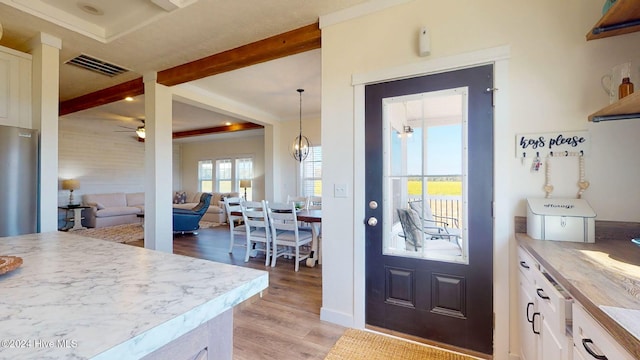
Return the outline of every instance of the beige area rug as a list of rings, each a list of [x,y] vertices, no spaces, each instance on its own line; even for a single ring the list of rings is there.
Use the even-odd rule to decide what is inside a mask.
[[[122,243],[126,243],[140,240],[144,238],[144,230],[141,223],[136,223],[134,224],[128,224],[99,228],[91,228],[83,230],[78,230],[74,232],[74,234],[104,240]],[[200,228],[213,228],[222,224],[204,221],[200,221]]]
[[[326,360],[394,360],[422,360],[426,359],[441,360],[475,360],[476,358],[423,345],[371,332],[353,329],[347,329],[343,336],[338,340],[325,359]]]

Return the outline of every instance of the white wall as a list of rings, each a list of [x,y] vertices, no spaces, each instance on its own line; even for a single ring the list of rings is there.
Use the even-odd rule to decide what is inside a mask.
[[[280,158],[280,163],[279,171],[281,171],[280,181],[274,185],[278,188],[275,193],[280,195],[276,201],[286,201],[288,195],[294,196],[299,195],[298,191],[299,187],[299,163],[291,156],[291,147],[294,140],[299,135],[299,121],[290,121],[282,123],[280,137],[281,141],[276,146],[275,151]],[[302,126],[302,132],[309,140],[312,146],[322,145],[321,138],[321,123],[320,119],[303,119]]]
[[[354,268],[354,254],[364,252],[364,248],[353,248],[358,242],[354,238],[364,219],[354,217],[364,205],[353,200],[363,198],[362,184],[355,183],[355,169],[362,165],[354,161],[362,150],[363,134],[354,126],[355,102],[352,76],[499,46],[509,46],[508,84],[495,95],[508,98],[508,102],[495,112],[505,112],[508,125],[497,132],[506,134],[508,142],[515,144],[515,133],[546,132],[561,130],[589,130],[592,138],[592,152],[586,160],[586,177],[592,186],[583,194],[596,211],[599,220],[640,221],[640,195],[635,185],[640,174],[640,165],[635,156],[640,149],[640,143],[634,140],[640,129],[640,120],[631,120],[594,124],[586,122],[589,114],[608,104],[608,97],[600,88],[600,79],[613,65],[633,59],[640,60],[640,33],[587,42],[584,36],[600,16],[603,0],[536,1],[528,2],[497,0],[474,1],[470,0],[449,1],[417,0],[347,21],[323,26],[322,54],[323,62],[322,135],[325,144],[337,144],[323,149],[324,218],[323,223],[323,315],[348,325],[358,323],[361,294],[354,294],[354,286],[363,280],[363,268]],[[502,189],[496,189],[496,197],[506,198],[505,212],[494,221],[501,233],[513,233],[513,216],[525,216],[524,198],[532,196],[541,197],[544,173],[530,174],[528,164],[523,165],[514,157],[496,156],[496,176],[508,183],[508,194],[501,194]],[[505,318],[504,312],[498,311],[494,359],[504,359],[518,350],[518,340],[508,335],[515,322]],[[577,190],[577,164],[564,163],[552,169],[556,196],[574,197]],[[494,239],[498,264],[514,258],[514,236]],[[421,25],[431,29],[432,56],[419,58],[417,48],[417,34]],[[510,297],[515,306],[514,279],[496,281],[494,297]],[[328,191],[335,184],[349,184],[350,199],[333,198]],[[506,146],[503,150],[515,155],[515,148]],[[515,267],[510,263],[511,273],[515,273]]]
[[[253,199],[259,200],[264,198],[264,136],[253,136],[247,137],[198,142],[192,142],[181,144],[182,149],[181,156],[182,182],[183,190],[190,191],[198,191],[198,162],[202,160],[212,160],[215,168],[215,161],[219,159],[243,157],[248,156],[253,158],[254,162],[254,179],[252,183],[253,191]]]
[[[288,194],[294,195],[298,186],[297,179],[297,163],[290,154],[290,146],[299,131],[299,121],[290,121],[281,123],[280,132],[280,141],[274,145],[274,157],[277,158],[279,176],[280,180],[274,183],[276,198],[265,196],[265,176],[269,176],[265,164],[265,141],[264,136],[255,136],[188,143],[182,144],[182,157],[181,166],[183,186],[183,190],[195,191],[197,187],[197,168],[199,160],[211,160],[248,155],[254,157],[254,166],[253,199],[259,200],[264,199],[271,201],[286,201]],[[303,119],[303,135],[307,136],[313,145],[320,145],[320,119]]]
[[[58,204],[64,204],[68,202],[69,192],[61,189],[61,180],[72,178],[80,180],[80,189],[73,192],[76,201],[81,201],[83,194],[123,192],[144,192],[144,143],[136,141],[132,134],[115,132],[116,127],[106,130],[98,124],[99,120],[89,119],[70,120],[62,118],[59,134],[59,181]],[[173,145],[173,182],[175,190],[180,188],[180,146]],[[79,127],[69,123],[87,122]],[[92,121],[97,124],[96,128],[92,130],[90,125]]]

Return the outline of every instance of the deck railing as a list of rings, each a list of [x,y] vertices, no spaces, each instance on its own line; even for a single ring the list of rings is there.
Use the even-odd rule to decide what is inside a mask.
[[[425,198],[428,202],[432,212],[434,216],[437,216],[453,218],[458,220],[458,224],[462,227],[462,200],[461,196],[429,196]],[[455,227],[455,224],[447,224],[451,227]]]

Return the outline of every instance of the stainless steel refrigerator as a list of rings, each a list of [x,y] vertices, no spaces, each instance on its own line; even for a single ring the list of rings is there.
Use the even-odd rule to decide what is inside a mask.
[[[39,170],[38,164],[39,158],[39,138],[37,130],[27,129],[0,125],[0,237],[34,233],[38,231],[38,198]]]

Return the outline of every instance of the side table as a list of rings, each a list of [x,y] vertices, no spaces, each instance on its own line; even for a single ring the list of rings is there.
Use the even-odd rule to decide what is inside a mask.
[[[73,231],[77,230],[86,229],[86,228],[82,226],[82,210],[90,208],[89,206],[71,205],[58,206],[59,209],[65,210],[65,220],[68,224],[70,221],[74,223],[73,227],[69,227],[65,226],[62,230],[69,231]],[[69,210],[73,210],[73,217],[69,217],[68,214]]]

